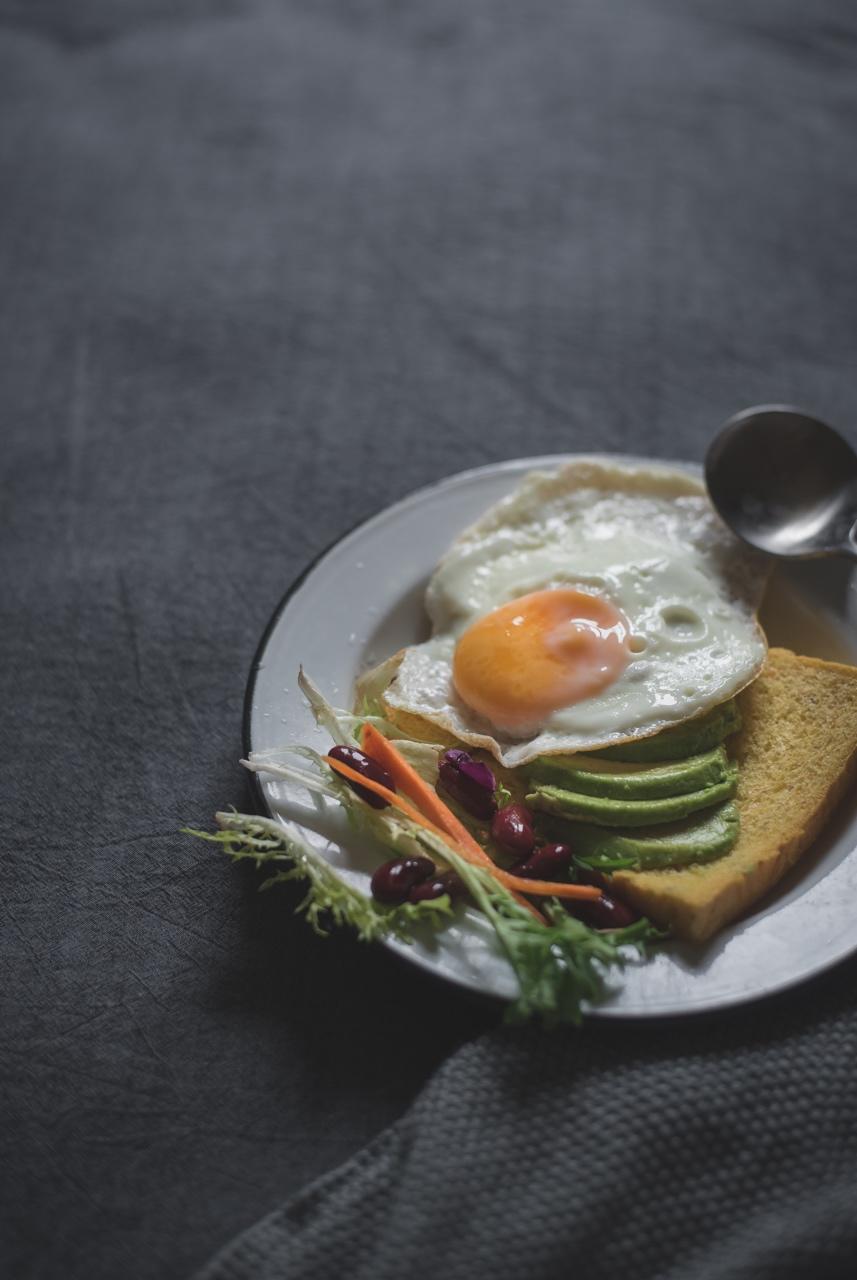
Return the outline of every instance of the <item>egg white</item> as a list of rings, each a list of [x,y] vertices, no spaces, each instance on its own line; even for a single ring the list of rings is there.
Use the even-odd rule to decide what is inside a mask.
[[[767,575],[766,561],[741,545],[717,518],[699,481],[682,471],[579,460],[553,473],[531,472],[513,494],[491,508],[456,540],[430,580],[425,603],[434,629],[430,640],[406,650],[384,698],[390,714],[412,714],[491,754],[504,765],[514,768],[541,754],[580,752],[646,736],[698,715],[735,694],[756,676],[764,663],[767,645],[756,618]],[[452,663],[457,639],[470,624],[498,606],[534,591],[567,586],[606,596],[625,615],[631,626],[632,658],[620,676],[599,694],[555,711],[516,735],[478,715],[461,700],[452,683]]]

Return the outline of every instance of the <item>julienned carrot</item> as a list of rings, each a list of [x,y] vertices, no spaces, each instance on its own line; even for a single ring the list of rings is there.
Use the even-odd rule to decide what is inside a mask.
[[[466,827],[440,798],[434,790],[375,727],[365,722],[362,729],[361,744],[366,753],[383,765],[392,776],[398,789],[408,796],[428,820],[454,841],[460,853],[470,861],[485,868],[494,874],[500,870]],[[544,922],[544,918],[528,899],[513,890],[514,899],[532,914]]]
[[[473,864],[479,865],[495,874],[500,871],[467,831],[467,843],[459,843],[444,830],[434,824],[410,803],[397,793],[366,777],[337,759],[326,755],[325,760],[335,772],[355,783],[366,787],[442,841],[454,847],[464,859]],[[545,918],[532,903],[513,891],[516,901],[541,923],[546,923]]]
[[[466,860],[472,864],[482,866],[504,885],[518,894],[524,893],[536,896],[550,896],[581,900],[595,900],[601,897],[600,891],[593,886],[535,880],[514,876],[497,867],[469,833],[466,844],[453,839],[453,847]],[[399,795],[334,758],[326,756],[325,760],[335,772],[375,793],[429,831],[447,841],[451,839],[449,832],[440,829]],[[479,859],[475,856],[473,845],[479,850]],[[385,760],[385,767],[390,768]]]
[[[469,847],[481,865],[494,867],[494,863],[465,826],[439,797],[433,787],[429,785],[380,732],[367,722],[363,727],[361,740],[364,752],[388,770],[399,790],[409,797],[425,816],[463,846]]]
[[[430,821],[414,806],[397,793],[366,777],[350,766],[332,756],[324,756],[325,762],[336,772],[348,780],[370,790],[392,806],[398,809],[413,821],[441,839],[448,840],[448,833]]]
[[[387,769],[399,789],[407,795],[426,817],[453,838],[463,856],[466,848],[477,862],[489,870],[508,887],[517,891],[515,895],[518,900],[521,892],[539,896],[550,894],[554,896],[593,900],[601,897],[601,891],[592,887],[531,880],[513,876],[497,867],[482,847],[436,792],[401,755],[387,738],[369,723],[363,723],[361,745],[366,753]]]

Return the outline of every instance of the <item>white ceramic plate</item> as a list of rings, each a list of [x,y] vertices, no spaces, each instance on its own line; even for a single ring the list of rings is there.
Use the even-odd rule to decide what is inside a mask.
[[[288,592],[264,634],[249,680],[245,708],[245,750],[264,750],[293,742],[328,748],[297,688],[296,677],[300,663],[335,705],[350,706],[355,678],[369,666],[428,635],[422,597],[428,577],[453,538],[492,504],[512,490],[529,469],[554,467],[570,458],[553,456],[517,460],[466,472],[419,491],[368,520],[329,549]],[[730,927],[704,948],[670,943],[645,963],[630,965],[612,986],[607,999],[591,1012],[602,1016],[634,1018],[692,1013],[751,1000],[800,982],[857,950],[857,805],[847,800],[814,849],[753,915]],[[824,658],[857,663],[857,578],[844,561],[815,561],[777,567],[761,615],[771,642]],[[470,910],[436,939],[427,938],[409,946],[393,942],[387,945],[424,969],[478,992],[508,998],[516,989],[509,963],[495,948],[490,930],[477,912]],[[362,847],[334,812],[313,842],[341,874],[366,889],[378,851]],[[260,795],[272,815],[318,822],[318,813],[292,785],[260,777]]]

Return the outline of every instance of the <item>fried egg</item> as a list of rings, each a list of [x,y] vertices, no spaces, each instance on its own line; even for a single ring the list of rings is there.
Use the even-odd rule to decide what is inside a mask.
[[[715,515],[700,481],[682,471],[581,460],[552,473],[531,472],[514,493],[493,507],[457,539],[432,576],[425,599],[433,633],[427,642],[406,649],[384,699],[391,714],[414,715],[493,755],[502,764],[513,768],[542,754],[583,752],[646,736],[702,713],[738,692],[757,675],[765,660],[766,642],[756,618],[767,575],[766,560],[739,544]]]

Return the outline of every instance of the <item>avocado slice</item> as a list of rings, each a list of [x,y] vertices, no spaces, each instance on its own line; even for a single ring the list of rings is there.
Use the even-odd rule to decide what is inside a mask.
[[[551,824],[551,833],[572,845],[577,855],[584,858],[628,859],[631,869],[642,870],[674,869],[715,860],[727,854],[737,841],[740,828],[738,809],[734,803],[728,801],[702,815],[644,834],[632,831],[610,831],[594,825],[557,821]]]
[[[655,825],[680,820],[699,810],[719,803],[733,797],[737,783],[737,765],[727,765],[727,777],[722,782],[691,792],[652,799],[621,799],[592,795],[547,784],[539,785],[526,796],[526,803],[532,808],[569,819],[610,827],[631,827]]]
[[[615,761],[643,763],[657,761],[676,760],[706,752],[720,744],[728,736],[741,728],[741,718],[736,701],[732,699],[715,707],[703,716],[662,731],[654,736],[604,749],[596,753],[598,758]]]
[[[536,784],[549,784],[588,795],[625,800],[645,800],[694,792],[726,781],[729,775],[729,764],[725,749],[720,745],[710,751],[657,766],[610,761],[594,755],[548,756],[538,758],[528,769],[529,779]]]

